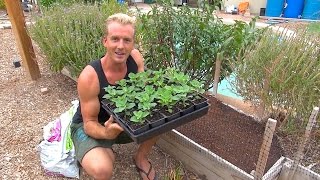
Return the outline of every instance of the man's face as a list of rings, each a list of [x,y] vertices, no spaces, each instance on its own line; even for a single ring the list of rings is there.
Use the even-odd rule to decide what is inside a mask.
[[[103,43],[107,50],[107,53],[108,57],[116,63],[121,63],[125,62],[130,54],[134,47],[134,29],[132,25],[122,25],[116,22],[109,23],[107,36],[103,38]]]

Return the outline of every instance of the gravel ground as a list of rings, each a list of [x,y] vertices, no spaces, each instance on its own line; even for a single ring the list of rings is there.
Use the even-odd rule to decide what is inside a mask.
[[[36,147],[42,139],[42,128],[48,123],[70,108],[73,100],[77,99],[76,86],[75,82],[62,74],[53,72],[49,69],[48,65],[36,50],[37,58],[41,73],[41,78],[36,81],[30,80],[26,71],[21,67],[16,69],[13,64],[13,59],[21,59],[19,55],[13,34],[11,29],[0,30],[1,43],[0,41],[0,99],[0,115],[0,179],[62,179],[68,178],[50,177],[45,175],[41,166],[38,152],[36,151]],[[113,148],[116,152],[117,159],[115,164],[114,179],[139,179],[139,176],[131,159],[137,147],[134,143],[124,145],[117,145]],[[171,171],[182,165],[155,146],[149,158],[160,176],[164,178]],[[198,179],[192,173],[185,171],[187,179]],[[82,172],[81,179],[90,179],[86,173]],[[48,88],[49,92],[45,94],[41,93],[41,88]]]

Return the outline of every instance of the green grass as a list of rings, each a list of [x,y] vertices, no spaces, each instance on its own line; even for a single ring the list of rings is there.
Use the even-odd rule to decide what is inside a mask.
[[[311,33],[313,33],[320,34],[320,23],[318,22],[312,22],[314,23],[310,23],[307,28],[309,29],[307,30]]]

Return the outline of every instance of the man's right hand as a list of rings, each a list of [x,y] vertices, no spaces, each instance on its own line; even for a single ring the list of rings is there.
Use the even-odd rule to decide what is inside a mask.
[[[113,116],[109,116],[111,117],[104,123],[105,129],[106,139],[115,139],[123,130],[123,129],[119,124],[114,122],[114,120]]]

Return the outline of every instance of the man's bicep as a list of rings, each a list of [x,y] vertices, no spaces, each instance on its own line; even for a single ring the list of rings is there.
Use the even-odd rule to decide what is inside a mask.
[[[78,91],[80,102],[81,107],[81,111],[84,122],[90,121],[92,120],[97,121],[98,116],[100,108],[100,105],[98,97],[99,89],[99,85],[95,82],[96,78],[90,76],[90,70],[89,68],[89,73],[81,74],[78,80]],[[87,71],[88,73],[88,67],[87,69],[86,67],[85,72]]]
[[[97,97],[96,98],[92,97],[92,98],[81,101],[81,97],[80,99],[81,105],[81,112],[83,117],[83,121],[85,122],[92,121],[98,121],[98,116],[100,108],[100,106],[99,101]]]

